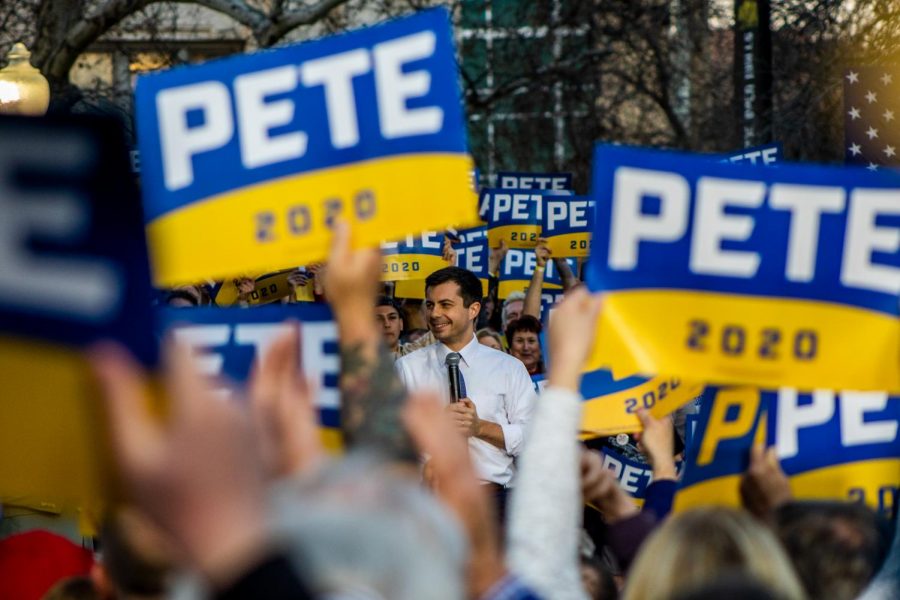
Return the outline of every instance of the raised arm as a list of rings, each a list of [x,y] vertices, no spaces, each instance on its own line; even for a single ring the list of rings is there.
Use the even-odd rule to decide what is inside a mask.
[[[523,305],[523,315],[531,315],[540,320],[541,318],[541,297],[543,286],[546,266],[551,254],[544,239],[540,239],[538,246],[535,248],[536,264],[529,286],[526,293]]]
[[[332,308],[338,329],[341,366],[339,385],[341,392],[341,424],[347,448],[363,446],[376,448],[392,458],[415,462],[416,454],[399,417],[407,395],[394,369],[394,362],[376,326],[373,306],[378,289],[381,257],[377,249],[351,251],[350,246],[350,232],[346,223],[338,223],[336,229],[328,266],[328,274],[324,281],[324,291]]]
[[[528,438],[519,458],[519,471],[511,502],[508,536],[508,563],[512,571],[518,574],[539,593],[548,598],[582,599],[587,597],[579,575],[578,548],[582,501],[580,479],[580,448],[577,439],[581,415],[581,398],[578,391],[582,366],[591,346],[600,300],[582,289],[574,292],[561,303],[555,312],[549,330],[549,343],[554,357],[548,379],[548,386],[537,404]]]

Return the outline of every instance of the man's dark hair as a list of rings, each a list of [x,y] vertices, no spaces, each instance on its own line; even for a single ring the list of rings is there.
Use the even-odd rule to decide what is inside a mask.
[[[509,323],[505,332],[505,336],[508,344],[512,344],[512,339],[515,334],[519,332],[532,332],[538,335],[542,332],[542,325],[540,320],[531,315],[524,315],[519,318]]]
[[[377,298],[375,305],[376,307],[385,306],[390,306],[394,308],[402,318],[404,314],[401,308],[399,303],[394,299],[388,296],[382,295]]]
[[[886,556],[889,544],[889,536],[886,523],[872,510],[862,504],[845,502],[791,502],[779,508],[775,515],[775,530],[792,561],[799,577],[810,598],[826,598],[840,600],[855,598],[868,584],[878,571]]]
[[[469,271],[455,266],[451,266],[436,271],[426,278],[425,289],[433,287],[449,282],[453,282],[459,285],[459,293],[463,300],[463,304],[466,308],[470,307],[473,302],[481,302],[483,291],[481,282],[476,275]]]

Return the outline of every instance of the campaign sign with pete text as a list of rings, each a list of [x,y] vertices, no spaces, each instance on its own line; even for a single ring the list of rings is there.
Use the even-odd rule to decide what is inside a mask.
[[[705,157],[622,147],[598,146],[595,153],[594,195],[611,200],[597,204],[592,253],[586,276],[590,289],[607,293],[590,367],[608,366],[618,375],[663,373],[715,383],[748,384],[770,389],[785,387],[900,391],[900,173],[788,164],[772,169],[716,163]]]
[[[590,255],[595,205],[594,201],[584,197],[568,196],[546,197],[543,209],[541,223],[541,237],[545,238],[552,257],[586,257]]]
[[[97,519],[108,497],[109,461],[101,403],[84,350],[100,340],[117,342],[146,367],[155,364],[157,351],[151,325],[149,270],[140,205],[120,127],[116,121],[84,117],[22,118],[0,117],[0,376],[4,389],[0,403],[0,504]]]
[[[231,397],[241,397],[254,365],[265,359],[267,351],[279,337],[295,327],[298,334],[300,363],[297,371],[312,382],[315,390],[323,440],[329,449],[340,449],[340,423],[339,410],[340,398],[338,383],[340,360],[336,328],[329,307],[323,304],[301,303],[285,305],[269,305],[251,309],[237,308],[160,308],[156,317],[160,333],[173,335],[175,341],[190,346],[195,354],[198,366],[205,375],[220,379],[219,393]]]
[[[147,228],[155,279],[160,286],[249,272],[263,272],[326,259],[331,227],[338,217],[352,223],[354,246],[377,246],[381,241],[427,230],[478,222],[470,178],[472,161],[467,151],[449,14],[445,9],[434,9],[354,32],[142,76],[137,83],[136,102]],[[423,189],[429,190],[427,203],[422,201]]]
[[[677,510],[708,504],[740,505],[739,481],[749,464],[750,449],[754,443],[774,447],[781,467],[789,478],[792,494],[799,499],[822,499],[860,501],[888,515],[896,511],[900,481],[900,398],[881,392],[836,392],[821,390],[805,393],[788,387],[773,391],[760,391],[753,387],[708,388],[710,397],[702,406],[694,442],[688,449],[687,464],[674,505]]]
[[[381,243],[382,259],[382,271],[381,280],[386,281],[416,280],[425,278],[432,273],[449,265],[443,259],[442,252],[444,240],[444,232],[429,231],[418,235],[409,235],[398,241]]]

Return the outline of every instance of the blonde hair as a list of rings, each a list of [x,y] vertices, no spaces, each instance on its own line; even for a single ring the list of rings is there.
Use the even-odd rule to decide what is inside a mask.
[[[730,573],[744,574],[765,585],[772,591],[787,600],[803,600],[805,596],[803,589],[787,555],[771,531],[757,522],[746,512],[720,507],[710,507],[688,511],[674,516],[647,540],[629,574],[624,593],[624,600],[658,600],[700,587]]]

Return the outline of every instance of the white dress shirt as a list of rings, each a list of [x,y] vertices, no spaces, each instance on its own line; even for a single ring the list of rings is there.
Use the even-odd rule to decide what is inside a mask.
[[[504,433],[505,450],[471,436],[469,442],[471,457],[480,479],[506,486],[515,474],[514,459],[523,447],[525,429],[532,416],[537,399],[532,381],[521,361],[505,353],[483,345],[473,336],[472,341],[461,350],[460,372],[464,380],[467,396],[475,405],[479,419],[497,423]],[[399,358],[395,364],[399,376],[409,391],[428,389],[436,391],[445,401],[449,402],[449,381],[445,359],[452,350],[439,342]]]

